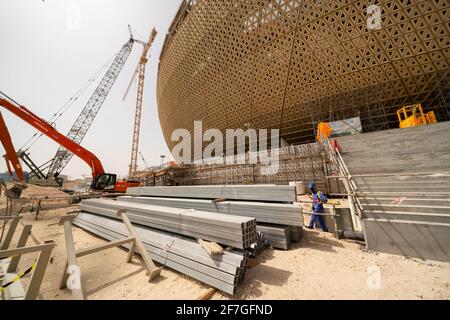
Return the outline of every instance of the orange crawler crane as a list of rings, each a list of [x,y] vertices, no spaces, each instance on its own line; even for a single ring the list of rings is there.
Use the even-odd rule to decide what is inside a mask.
[[[93,178],[92,189],[98,191],[103,191],[123,193],[130,187],[136,187],[141,185],[141,182],[125,181],[117,181],[117,175],[105,173],[102,163],[94,154],[60,133],[52,126],[47,122],[36,115],[29,110],[3,95],[8,99],[0,98],[0,106],[6,109],[54,141],[74,154],[85,162],[91,169]],[[6,152],[5,158],[7,162],[8,171],[12,176],[11,162],[20,182],[24,182],[24,178],[23,171],[12,143],[10,135],[0,111],[0,137]]]

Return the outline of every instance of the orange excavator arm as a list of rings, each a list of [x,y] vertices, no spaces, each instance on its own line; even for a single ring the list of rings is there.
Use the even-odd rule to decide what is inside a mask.
[[[20,162],[18,158],[10,135],[3,117],[0,111],[0,139],[4,148],[6,152],[5,158],[8,172],[10,176],[13,176],[13,171],[15,172],[20,183],[24,183],[25,181],[23,170],[21,166]]]
[[[85,162],[91,168],[93,179],[105,173],[103,166],[100,160],[92,153],[60,133],[50,124],[36,115],[26,108],[18,105],[7,100],[0,98],[0,105],[54,141],[74,154]],[[17,166],[20,166],[16,153],[12,144],[10,136],[2,117],[0,118],[0,134],[7,154],[6,158],[8,167],[9,169],[9,164],[8,160],[11,161],[16,171],[21,171],[17,174],[23,174],[21,168],[19,170]]]

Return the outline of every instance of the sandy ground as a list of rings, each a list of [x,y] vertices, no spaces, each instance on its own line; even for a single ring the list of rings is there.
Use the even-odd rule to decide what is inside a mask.
[[[380,299],[442,299],[446,300],[450,298],[450,263],[422,261],[390,255],[365,252],[361,245],[353,242],[336,240],[333,235],[307,230],[303,241],[294,245],[289,251],[267,250],[259,259],[259,265],[248,270],[244,283],[239,287],[234,298],[218,293],[212,299],[306,299],[310,300],[333,299],[349,299],[353,300]],[[121,249],[112,249],[105,252],[79,259],[85,289],[90,300],[120,299],[125,300],[139,299],[152,300],[174,300],[195,299],[210,288],[165,267],[160,278],[150,284],[137,257],[131,265],[126,263],[127,252]],[[42,298],[50,300],[63,300],[70,299],[70,293],[58,289],[65,262],[64,230],[57,224],[59,216],[65,214],[68,209],[42,212],[38,222],[31,213],[23,221],[33,225],[33,233],[41,242],[49,240],[55,241],[56,247],[41,290]],[[77,248],[86,248],[105,241],[75,227],[74,234]],[[368,283],[374,276],[369,270],[375,267],[380,271],[381,287],[370,289]],[[36,257],[28,256],[20,262],[20,269],[26,269]]]

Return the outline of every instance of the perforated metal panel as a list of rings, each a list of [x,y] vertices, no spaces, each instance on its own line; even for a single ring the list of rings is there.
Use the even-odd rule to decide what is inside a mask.
[[[439,121],[450,120],[450,2],[446,0],[381,0],[377,1],[325,0],[199,0],[184,2],[171,27],[161,54],[157,86],[159,115],[168,146],[173,147],[170,138],[173,131],[179,128],[193,130],[194,121],[203,120],[205,128],[280,128],[282,137],[289,143],[302,143],[314,140],[314,129],[318,121],[333,121],[360,116],[366,132],[398,127],[395,113],[400,107],[413,103],[423,103],[426,109],[436,111]],[[382,29],[368,30],[367,5],[377,4],[382,9]]]

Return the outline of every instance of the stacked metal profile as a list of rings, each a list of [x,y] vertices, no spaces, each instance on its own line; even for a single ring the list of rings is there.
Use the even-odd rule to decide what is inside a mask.
[[[292,203],[296,201],[296,191],[295,187],[289,186],[261,185],[224,185],[222,186],[191,186],[169,187],[151,187],[129,188],[126,194],[133,196],[158,197],[175,198],[208,199],[223,199],[230,200],[253,201],[261,201],[263,198],[265,202],[283,202]]]
[[[227,201],[215,203],[209,200],[193,199],[168,198],[146,197],[137,197],[125,196],[117,198],[119,202],[139,203],[149,205],[187,209],[193,209],[201,211],[213,212],[230,215],[256,218],[257,223],[264,223],[281,225],[302,227],[303,223],[302,210],[298,206],[290,204],[281,204],[258,202]]]
[[[272,247],[288,250],[291,243],[292,242],[291,231],[290,227],[286,226],[264,225],[258,225],[257,228],[258,232],[264,233],[265,238],[269,243]]]
[[[257,236],[256,225],[256,219],[247,217],[240,217],[210,212],[199,211],[148,205],[138,203],[122,202],[112,200],[96,199],[83,201],[80,205],[80,209],[85,212],[118,219],[117,211],[121,209],[127,210],[128,216],[133,223],[138,224],[195,238],[214,242],[235,248],[243,249],[250,248],[252,244],[256,243]]]
[[[256,218],[257,222],[265,224],[264,234],[269,244],[276,248],[287,250],[291,241],[298,241],[302,238],[303,219],[301,207],[292,204],[296,199],[296,189],[292,186],[260,185],[233,186],[195,186],[173,187],[148,187],[127,189],[130,196],[118,198],[119,202],[141,203],[187,209],[191,209]],[[231,200],[216,202],[204,199],[219,200]]]
[[[304,231],[303,227],[290,226],[290,228],[291,238],[292,242],[299,242],[303,237]],[[302,222],[303,224],[303,220],[302,218]]]
[[[248,262],[249,256],[247,252],[237,250],[225,251],[223,255],[211,256],[196,242],[192,239],[185,237],[176,236],[170,233],[142,226],[135,226],[135,229],[154,261],[159,263],[228,294],[233,295],[237,286],[243,280]],[[128,233],[125,227],[121,222],[108,218],[86,213],[80,213],[75,220],[74,224],[105,239],[112,241],[128,237]]]

